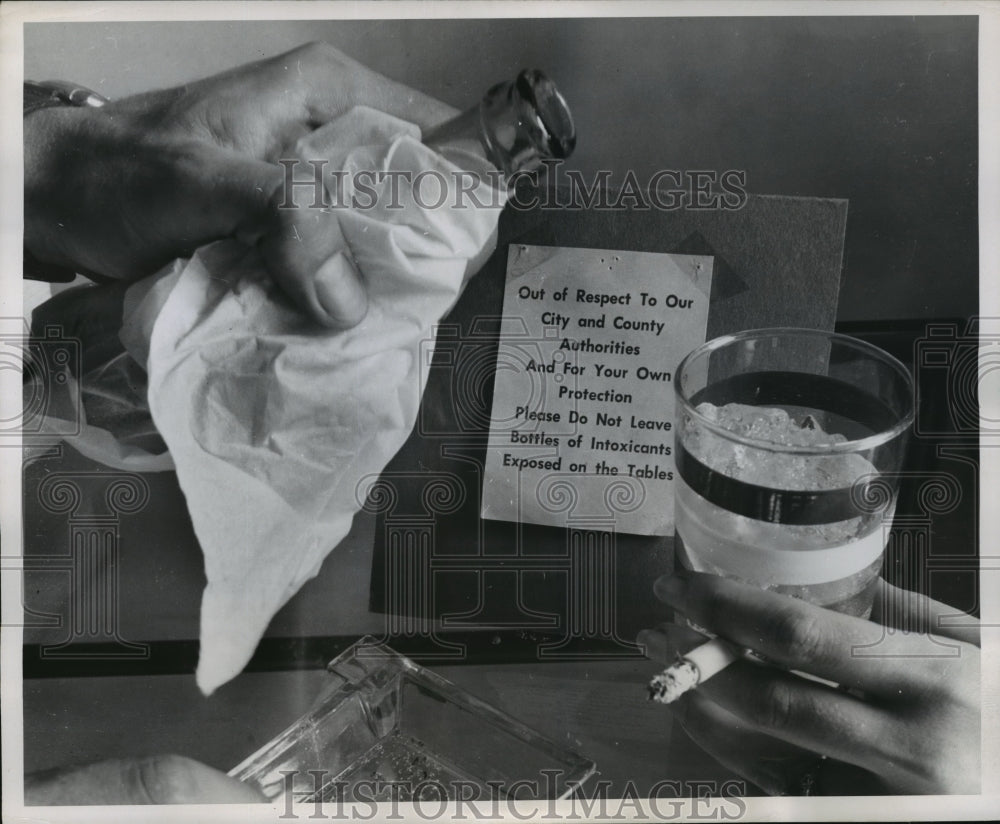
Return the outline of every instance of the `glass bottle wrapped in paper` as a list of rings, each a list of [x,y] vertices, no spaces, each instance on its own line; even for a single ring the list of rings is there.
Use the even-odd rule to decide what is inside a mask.
[[[148,411],[170,455],[152,455],[105,432],[92,432],[77,444],[92,457],[138,469],[175,468],[204,555],[207,584],[202,600],[198,684],[207,694],[237,674],[247,663],[272,616],[310,578],[347,532],[369,485],[408,437],[416,419],[426,375],[418,363],[438,323],[459,298],[468,274],[489,253],[512,174],[573,151],[574,135],[570,114],[554,86],[539,72],[526,72],[489,90],[480,104],[422,137],[417,126],[372,109],[357,107],[302,139],[295,147],[300,179],[322,166],[330,200],[315,209],[313,185],[282,220],[322,221],[339,243],[323,267],[351,267],[359,273],[368,295],[368,312],[361,324],[342,332],[323,329],[296,308],[269,276],[260,251],[233,239],[210,244],[129,289],[121,338],[131,359],[146,368]],[[102,367],[89,377],[107,382],[123,372]]]

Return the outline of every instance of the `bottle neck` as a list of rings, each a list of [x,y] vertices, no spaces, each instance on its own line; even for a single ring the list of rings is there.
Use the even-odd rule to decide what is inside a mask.
[[[502,166],[494,159],[489,142],[484,137],[479,104],[426,132],[423,137],[424,144],[462,165],[459,159],[463,154],[472,155],[488,162],[495,167],[502,170]]]
[[[515,81],[500,83],[490,89],[478,104],[427,133],[423,141],[446,156],[470,153],[489,162],[507,179],[516,173],[537,168],[547,159],[568,157],[575,145],[575,130],[567,105],[551,81],[539,71],[522,71]]]

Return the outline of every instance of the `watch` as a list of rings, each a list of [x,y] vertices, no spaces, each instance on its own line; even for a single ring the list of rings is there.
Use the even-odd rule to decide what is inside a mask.
[[[66,81],[60,81],[52,80],[40,82],[25,80],[24,85],[24,103],[23,114],[26,115],[36,110],[53,106],[79,106],[100,107],[107,103],[108,99],[88,88]]]
[[[23,116],[44,108],[60,106],[101,107],[107,103],[108,99],[92,90],[71,82],[50,80],[41,82],[25,81],[23,85]],[[37,259],[25,246],[23,252],[23,274],[25,278],[49,282],[70,282],[75,279],[76,273],[73,269],[44,262]]]

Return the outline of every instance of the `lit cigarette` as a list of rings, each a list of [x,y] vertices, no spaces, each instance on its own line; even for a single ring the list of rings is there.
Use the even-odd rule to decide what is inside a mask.
[[[684,656],[679,656],[676,662],[652,678],[648,687],[650,699],[665,704],[671,703],[690,690],[709,679],[742,656],[731,644],[720,639],[714,639],[689,652]]]

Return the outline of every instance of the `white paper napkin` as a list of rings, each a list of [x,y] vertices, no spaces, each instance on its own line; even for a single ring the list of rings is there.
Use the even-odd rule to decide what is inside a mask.
[[[206,695],[242,671],[272,617],[318,568],[347,532],[364,499],[363,481],[380,472],[407,438],[415,422],[427,372],[419,364],[419,353],[432,351],[433,328],[459,297],[468,263],[491,242],[501,208],[495,193],[484,184],[477,194],[484,208],[421,208],[404,177],[397,176],[398,193],[390,197],[388,177],[375,187],[380,195],[372,209],[329,208],[323,215],[343,237],[343,265],[355,265],[363,276],[369,296],[368,314],[359,326],[339,333],[321,329],[293,307],[268,275],[257,252],[233,240],[202,247],[191,259],[164,270],[160,287],[146,292],[129,324],[131,329],[148,329],[149,404],[153,419],[169,449],[205,559],[207,582],[201,609],[201,648],[196,680]],[[448,181],[458,168],[419,142],[417,127],[371,109],[356,109],[315,132],[298,148],[303,157],[329,159],[329,169],[370,169],[412,173],[434,170]],[[129,348],[141,359],[143,334]]]

